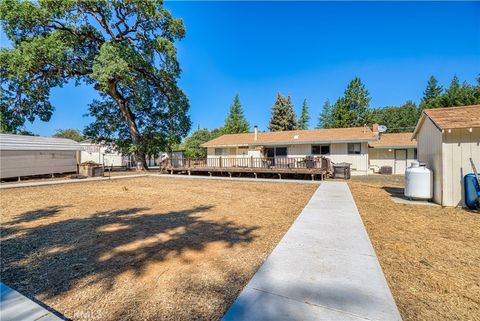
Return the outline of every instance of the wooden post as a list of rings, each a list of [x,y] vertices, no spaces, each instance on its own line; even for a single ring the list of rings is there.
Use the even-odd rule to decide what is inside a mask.
[[[222,168],[222,158],[223,157],[219,156],[219,167]]]
[[[254,160],[253,156],[251,156],[250,167],[252,167],[253,169],[254,165]]]

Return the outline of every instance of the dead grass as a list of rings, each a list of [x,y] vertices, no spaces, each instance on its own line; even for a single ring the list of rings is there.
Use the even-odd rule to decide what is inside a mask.
[[[107,181],[7,190],[1,190],[1,280],[22,292],[34,296],[70,318],[76,320],[214,320],[220,317],[283,235],[316,189],[316,185],[206,181],[202,180],[181,180],[158,178],[138,178],[119,181]]]
[[[404,321],[413,320],[480,320],[480,214],[457,208],[440,208],[436,207],[396,204],[389,199],[390,193],[396,193],[403,190],[403,181],[397,177],[379,176],[371,176],[366,178],[353,178],[349,184],[365,225]]]

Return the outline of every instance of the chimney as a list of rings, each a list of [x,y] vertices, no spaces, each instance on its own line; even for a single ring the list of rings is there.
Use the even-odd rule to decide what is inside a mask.
[[[256,124],[254,127],[254,141],[257,141],[258,135],[258,127]]]
[[[378,136],[379,134],[379,125],[378,123],[374,123],[372,126],[372,132],[376,135]]]

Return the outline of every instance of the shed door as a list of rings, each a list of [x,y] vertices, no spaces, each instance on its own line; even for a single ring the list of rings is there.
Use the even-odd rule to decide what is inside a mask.
[[[395,163],[394,174],[404,174],[407,166],[407,150],[403,149],[397,149],[399,150],[395,150]]]

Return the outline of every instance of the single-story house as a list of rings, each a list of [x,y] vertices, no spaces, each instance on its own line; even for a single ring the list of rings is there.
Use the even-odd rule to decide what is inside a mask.
[[[379,140],[369,143],[369,159],[370,169],[377,173],[380,172],[380,169],[385,166],[391,167],[393,174],[404,174],[406,169],[410,164],[414,160],[417,158],[417,146],[416,142],[412,137],[412,133],[379,133]]]
[[[76,172],[79,159],[79,155],[82,148],[80,144],[70,139],[44,137],[6,134],[0,134],[0,178],[7,178],[62,173]]]
[[[446,206],[464,206],[464,189],[463,179],[465,175],[472,172],[470,157],[479,168],[480,166],[480,104],[471,106],[429,109],[423,111],[412,136],[417,140],[418,147],[418,160],[426,163],[428,168],[433,169],[433,199],[436,203]]]
[[[336,163],[346,162],[351,164],[352,174],[367,174],[369,169],[368,155],[369,151],[368,143],[378,140],[378,134],[373,132],[370,128],[366,127],[323,129],[270,132],[258,132],[256,126],[253,133],[231,134],[221,136],[205,143],[200,146],[207,148],[207,161],[214,163],[215,159],[222,157],[223,166],[228,166],[228,162],[237,163],[239,158],[268,158],[274,162],[289,158],[303,158],[307,156],[326,156]]]

